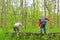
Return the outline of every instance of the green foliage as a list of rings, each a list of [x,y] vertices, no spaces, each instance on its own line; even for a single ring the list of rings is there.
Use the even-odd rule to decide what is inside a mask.
[[[26,19],[26,27],[25,32],[38,32],[39,34],[40,30],[38,28],[38,19],[39,19],[42,14],[43,16],[44,11],[41,11],[39,7],[40,5],[39,6],[39,1],[35,0],[38,2],[35,2],[35,9],[34,11],[34,6],[32,2],[31,6],[27,7],[27,8],[20,6],[16,4],[16,6],[14,6],[9,2],[5,2],[5,14],[4,12],[5,16],[4,14],[5,27],[3,28],[0,28],[0,36],[0,40],[20,40],[18,39],[24,40],[25,36],[21,36],[17,37],[18,36],[12,37],[11,33],[13,32],[13,27],[15,22],[18,21],[22,22],[23,19],[23,22],[24,24]],[[60,32],[60,27],[55,27],[57,26],[53,23],[56,22],[57,22],[57,16],[60,17],[60,13],[59,15],[55,14],[55,16],[52,11],[52,3],[50,1],[48,4],[48,9],[47,7],[48,11],[47,13],[49,14],[47,17],[51,16],[51,19],[49,20],[52,20],[52,25],[53,25],[51,30],[50,28],[50,23],[48,21],[46,27],[47,33],[56,32]],[[40,40],[38,39],[44,40],[48,40],[46,39],[50,40],[48,39],[54,40],[58,40],[59,38],[59,36],[57,34],[56,37],[52,35],[50,39],[50,37],[51,36],[46,36],[45,34],[44,36],[38,35],[40,36],[34,35],[30,35],[28,39],[28,36],[26,36],[27,39],[25,40]],[[1,27],[1,10],[2,12],[1,8],[2,10],[1,5],[2,7],[1,1],[3,0],[0,0],[0,27]],[[24,32],[24,31],[21,26],[20,31],[20,32]],[[8,32],[10,34],[7,35],[4,33]],[[22,19],[22,13],[23,15],[24,18]],[[27,15],[26,17],[26,13],[27,11]],[[54,19],[55,17],[55,21]],[[18,0],[16,0],[16,1],[17,1]],[[34,24],[34,25],[33,26],[33,24]]]

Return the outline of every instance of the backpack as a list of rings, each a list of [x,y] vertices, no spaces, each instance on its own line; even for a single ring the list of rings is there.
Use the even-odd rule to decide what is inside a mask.
[[[40,18],[40,24],[46,24],[46,22],[45,18]]]

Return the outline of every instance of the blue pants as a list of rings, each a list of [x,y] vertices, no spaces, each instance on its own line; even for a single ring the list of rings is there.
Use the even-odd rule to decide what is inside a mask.
[[[46,32],[46,30],[45,25],[47,24],[41,24],[40,30],[41,34],[43,29],[44,31],[45,34]]]

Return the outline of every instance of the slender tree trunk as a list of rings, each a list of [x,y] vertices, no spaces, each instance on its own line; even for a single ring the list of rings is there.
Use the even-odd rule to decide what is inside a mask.
[[[5,0],[2,0],[2,15],[1,13],[2,17],[1,21],[2,19],[1,23],[1,26],[4,27],[4,16],[5,4]]]
[[[25,18],[25,30],[26,28],[26,24],[27,12],[27,0],[25,0],[25,13],[24,18],[25,16],[24,20]]]
[[[13,5],[12,7],[14,15],[14,19],[16,20],[13,21],[17,22],[16,17],[16,10],[15,12]],[[15,2],[12,0],[12,4]]]
[[[24,4],[23,6],[24,0],[20,0],[20,12],[22,15],[22,25],[24,26],[23,33],[24,31],[24,36],[25,34],[25,30],[24,19],[25,21],[24,16]],[[25,36],[24,37],[24,40],[25,40]]]
[[[59,0],[58,0],[57,5],[58,5],[57,8],[58,6],[57,11],[57,28],[59,25],[59,15],[58,17],[59,11]]]
[[[9,21],[5,20],[6,30],[6,35],[8,32],[8,22]],[[5,14],[6,19],[8,19],[7,15],[9,10],[8,11],[8,6],[9,0],[7,0],[7,11],[6,9],[7,12]]]
[[[46,10],[45,3],[46,5],[46,0],[44,0],[44,8],[45,18],[46,16]]]
[[[56,0],[54,0],[54,24],[56,24],[55,14],[57,13],[55,13],[56,9]]]
[[[22,25],[23,23],[23,0],[20,0],[20,12],[22,15]]]
[[[35,13],[35,0],[33,0],[33,13],[32,17],[33,17],[32,21],[32,25],[35,26],[35,20],[34,22],[35,18],[34,20],[35,15],[34,17]]]

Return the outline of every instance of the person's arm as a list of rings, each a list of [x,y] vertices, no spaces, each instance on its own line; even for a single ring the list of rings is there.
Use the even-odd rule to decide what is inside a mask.
[[[24,27],[21,23],[19,24],[23,27]]]
[[[40,28],[40,20],[38,20],[38,28]]]
[[[49,18],[46,18],[44,19],[50,21]]]

